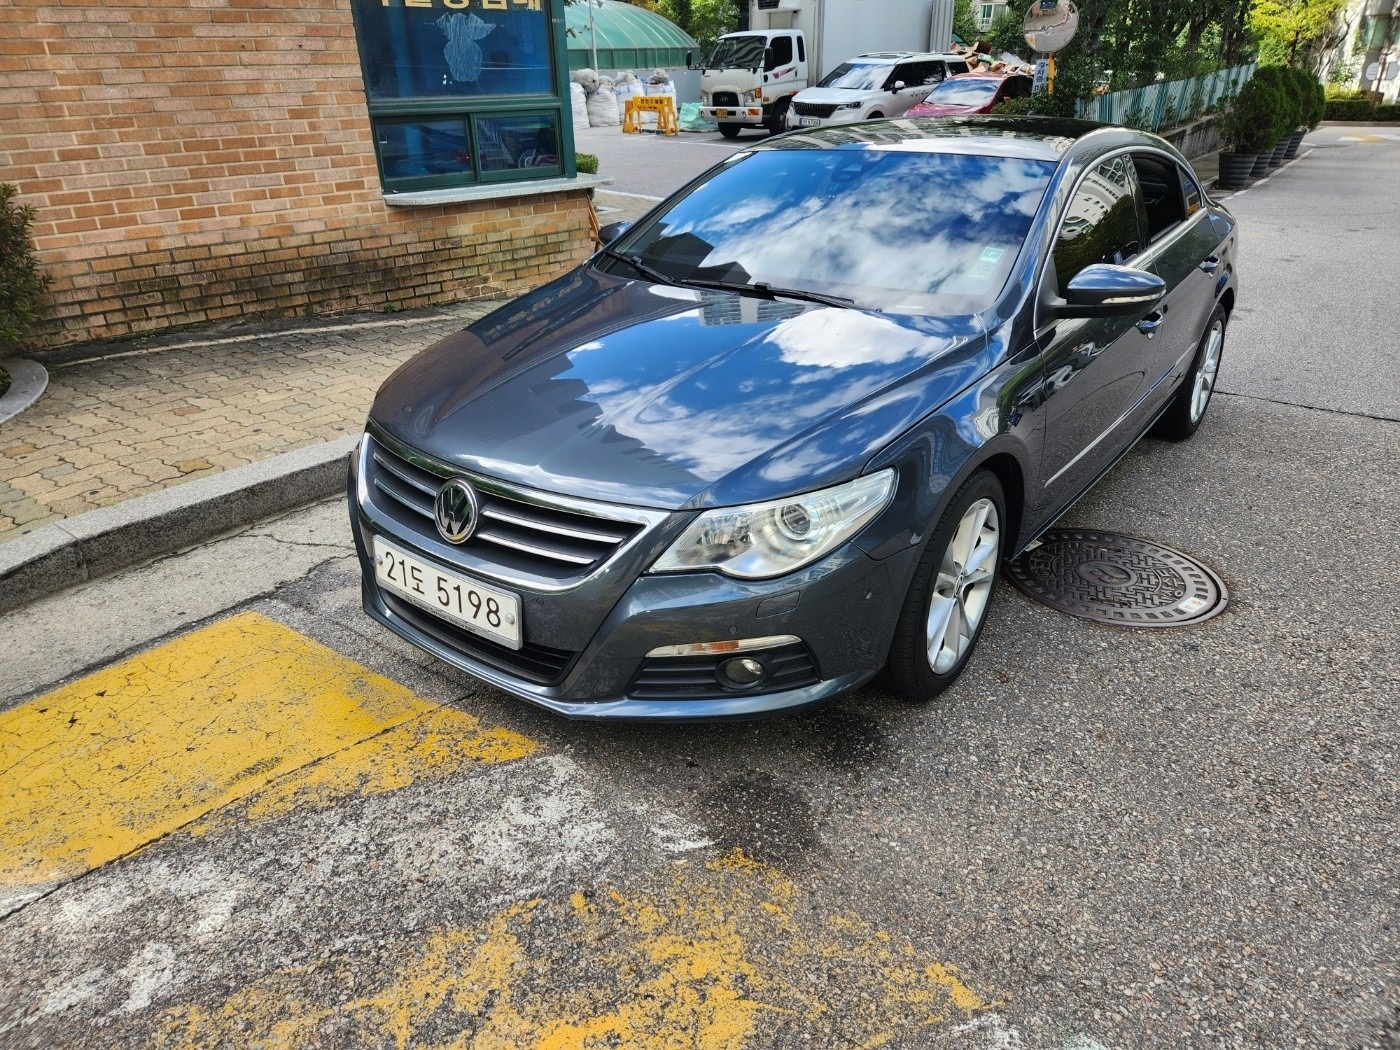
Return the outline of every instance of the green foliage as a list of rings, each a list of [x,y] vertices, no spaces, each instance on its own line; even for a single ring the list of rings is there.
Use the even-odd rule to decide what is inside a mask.
[[[48,283],[48,276],[39,270],[29,237],[29,228],[35,215],[31,206],[15,204],[13,200],[18,191],[13,184],[0,184],[0,346],[19,342],[27,329],[37,318],[44,291]]]
[[[599,158],[595,155],[587,153],[575,153],[575,162],[576,170],[581,173],[596,174],[599,166]]]
[[[1290,67],[1275,65],[1260,67],[1256,72],[1253,80],[1269,85],[1281,98],[1282,102],[1276,126],[1277,138],[1287,135],[1303,124],[1311,109],[1311,99],[1306,89]]]
[[[1267,77],[1262,79],[1257,75],[1242,87],[1221,121],[1221,137],[1226,152],[1258,155],[1273,149],[1277,141],[1285,132],[1285,115],[1290,103]]]
[[[1009,52],[1024,57],[1032,54],[1025,38],[1023,27],[1024,11],[1016,4],[1001,10],[995,17],[983,37],[991,46],[994,57],[999,57],[1002,52]]]
[[[1375,106],[1374,115],[1374,119],[1378,121],[1393,123],[1400,122],[1400,104],[1383,104]]]
[[[1057,90],[1054,95],[1043,92],[1025,98],[1009,99],[997,105],[994,110],[995,114],[1070,117],[1075,116],[1075,98],[1068,93]]]
[[[1310,54],[1314,47],[1326,41],[1335,31],[1338,17],[1346,8],[1348,0],[1253,0],[1248,12],[1248,26],[1258,39],[1261,60],[1291,64],[1302,60]]]
[[[1375,112],[1377,108],[1370,99],[1333,99],[1326,102],[1323,119],[1337,121],[1370,121],[1375,119]]]
[[[708,53],[719,36],[736,30],[739,20],[738,0],[656,0],[654,10],[678,25],[698,41],[701,54]]]
[[[0,398],[6,393],[11,385],[12,380],[7,370],[0,366]]]
[[[1325,89],[1325,101],[1347,101],[1368,100],[1372,97],[1369,92],[1356,89],[1344,89],[1329,83]]]
[[[976,41],[980,35],[977,20],[973,12],[973,5],[972,0],[957,0],[954,9],[952,31],[966,43],[970,44]]]

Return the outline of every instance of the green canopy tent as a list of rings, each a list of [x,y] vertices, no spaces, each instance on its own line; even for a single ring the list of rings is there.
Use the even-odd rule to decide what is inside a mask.
[[[580,0],[565,7],[569,70],[592,67],[602,70],[634,70],[644,77],[645,72],[657,68],[672,68],[685,65],[686,51],[699,49],[697,42],[680,28],[662,16],[644,8],[616,0]]]

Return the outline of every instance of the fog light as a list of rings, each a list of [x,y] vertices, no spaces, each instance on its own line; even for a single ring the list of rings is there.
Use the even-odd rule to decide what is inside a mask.
[[[747,687],[759,683],[765,676],[766,672],[763,664],[758,660],[747,657],[729,659],[720,665],[718,673],[722,682],[737,687]]]

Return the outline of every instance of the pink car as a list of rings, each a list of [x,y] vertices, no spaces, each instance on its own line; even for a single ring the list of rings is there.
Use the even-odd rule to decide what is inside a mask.
[[[1032,78],[1022,74],[970,72],[949,78],[936,86],[922,101],[908,110],[905,115],[910,117],[967,115],[991,113],[996,105],[1010,98],[1028,97],[1032,92]]]

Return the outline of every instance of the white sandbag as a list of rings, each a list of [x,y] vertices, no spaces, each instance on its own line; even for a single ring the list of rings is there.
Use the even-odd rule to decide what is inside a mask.
[[[612,91],[599,90],[587,96],[586,104],[588,120],[591,127],[604,127],[620,125],[621,121],[616,97]]]
[[[587,97],[586,92],[582,85],[576,82],[570,82],[570,104],[572,115],[572,125],[575,130],[587,129],[591,125],[587,109]]]
[[[648,82],[645,86],[645,91],[648,96],[660,96],[667,95],[675,98],[676,92],[674,82],[667,80],[660,83]]]
[[[570,76],[571,82],[582,84],[586,92],[591,93],[598,89],[598,75],[596,71],[590,68],[584,68],[573,72]]]

